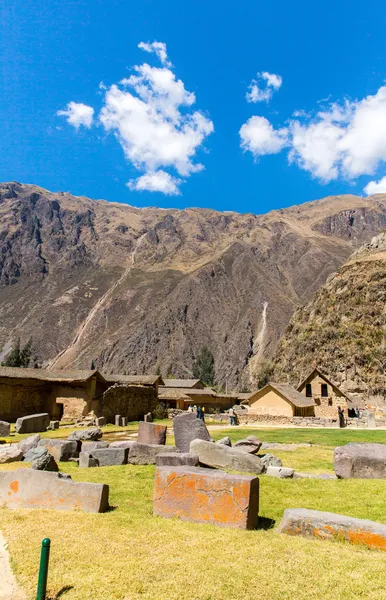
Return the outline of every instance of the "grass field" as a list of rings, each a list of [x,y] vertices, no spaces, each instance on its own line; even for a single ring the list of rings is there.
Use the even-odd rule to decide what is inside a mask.
[[[0,527],[9,543],[13,569],[30,599],[34,599],[41,539],[51,537],[52,547],[48,587],[50,599],[77,600],[250,600],[353,600],[357,598],[379,600],[386,598],[386,553],[341,543],[289,537],[278,533],[267,525],[279,522],[286,507],[300,507],[336,512],[386,523],[385,495],[386,481],[366,480],[329,481],[317,480],[278,480],[264,476],[260,477],[260,514],[264,528],[254,531],[241,531],[152,517],[152,500],[154,467],[127,466],[92,469],[80,469],[68,462],[62,470],[71,474],[74,480],[104,482],[110,484],[110,501],[115,510],[99,515],[30,510],[15,511],[0,509]],[[385,432],[362,431],[269,429],[269,430],[234,429],[211,432],[216,439],[229,434],[233,441],[247,435],[256,435],[264,441],[299,442],[309,441],[320,445],[293,451],[271,451],[282,458],[284,465],[308,472],[332,472],[333,446],[350,441],[385,441]],[[1,467],[11,469],[19,465],[12,464]]]

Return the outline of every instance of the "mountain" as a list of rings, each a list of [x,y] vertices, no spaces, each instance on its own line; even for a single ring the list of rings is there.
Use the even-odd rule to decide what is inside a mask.
[[[271,356],[295,309],[309,300],[331,274],[345,262],[354,249],[369,240],[386,226],[386,196],[379,195],[365,199],[349,195],[333,197],[260,215],[217,212],[213,210],[194,208],[184,210],[134,207],[128,205],[51,192],[35,186],[13,182],[0,185],[0,348],[3,357],[19,335],[24,342],[32,335],[40,361],[47,366],[88,368],[93,359],[98,368],[110,371],[138,373],[154,372],[158,365],[165,376],[168,372],[180,377],[191,375],[194,358],[203,345],[209,345],[214,355],[218,382],[239,389],[249,385],[262,358]]]
[[[279,346],[275,359],[275,379],[286,380],[296,384],[306,376],[316,365],[352,396],[379,403],[385,400],[386,383],[386,233],[381,233],[351,255],[349,259],[327,282],[307,305],[296,311]]]

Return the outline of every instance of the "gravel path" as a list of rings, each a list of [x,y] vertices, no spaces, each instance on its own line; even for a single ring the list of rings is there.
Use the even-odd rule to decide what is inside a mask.
[[[26,600],[26,596],[22,590],[20,589],[10,568],[9,555],[7,548],[7,544],[0,531],[0,600]]]

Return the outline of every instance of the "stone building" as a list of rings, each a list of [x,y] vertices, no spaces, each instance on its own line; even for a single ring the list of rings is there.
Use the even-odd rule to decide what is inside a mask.
[[[290,385],[286,384],[269,383],[259,390],[250,394],[248,400],[248,414],[254,414],[274,416],[292,417],[297,416],[311,417],[315,416],[315,404],[314,400],[303,395]]]
[[[205,407],[205,410],[226,410],[235,404],[239,402],[237,394],[224,394],[218,393],[211,388],[205,386],[203,382],[198,379],[183,380],[181,379],[165,379],[165,386],[160,386],[159,391],[159,400],[164,403],[169,408],[175,408],[185,410],[191,405]]]
[[[11,367],[0,367],[0,420],[13,421],[22,416],[35,413],[48,412],[52,419],[68,419],[79,418],[89,413],[98,411],[98,402],[107,385],[104,379],[98,371],[53,371],[45,369],[16,368]]]
[[[333,383],[320,371],[316,367],[310,374],[298,387],[298,391],[306,397],[314,400],[315,404],[315,416],[320,417],[337,417],[339,405],[343,409],[346,416],[346,418],[354,407],[350,397]]]

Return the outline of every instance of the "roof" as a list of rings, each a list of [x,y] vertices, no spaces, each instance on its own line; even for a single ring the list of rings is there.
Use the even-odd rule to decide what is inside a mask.
[[[103,377],[107,383],[116,383],[135,384],[153,386],[157,384],[162,385],[163,383],[161,376],[155,375],[132,375],[110,374],[102,373]]]
[[[163,392],[171,390],[175,390],[188,396],[203,396],[207,395],[211,396],[215,396],[217,395],[215,391],[210,388],[199,389],[181,388],[170,388],[167,386],[160,386],[159,390],[159,394],[163,393]],[[168,379],[167,382],[169,381]]]
[[[95,376],[100,380],[105,381],[103,376],[97,370],[56,370],[28,368],[6,367],[0,367],[0,378],[32,379],[44,381],[57,382],[87,382],[91,377]]]
[[[312,372],[304,379],[298,387],[297,389],[300,390],[309,380],[313,378],[314,374],[317,374],[323,379],[334,389],[338,391],[351,403],[353,402],[350,396],[341,389],[336,385],[323,373],[317,368],[314,368]]]
[[[198,385],[204,387],[203,381],[202,383],[200,379],[166,379],[165,384],[166,387],[175,388],[197,388]]]
[[[269,388],[273,389],[286,399],[290,403],[297,407],[304,407],[315,406],[315,403],[313,399],[307,397],[299,392],[294,388],[288,384],[276,383],[271,382],[264,387],[257,391],[260,392]],[[253,392],[255,393],[250,394],[249,399],[250,399],[258,392]]]
[[[159,400],[184,400],[189,401],[190,399],[182,390],[178,389],[171,388],[162,390],[162,388],[161,388],[158,395]]]

